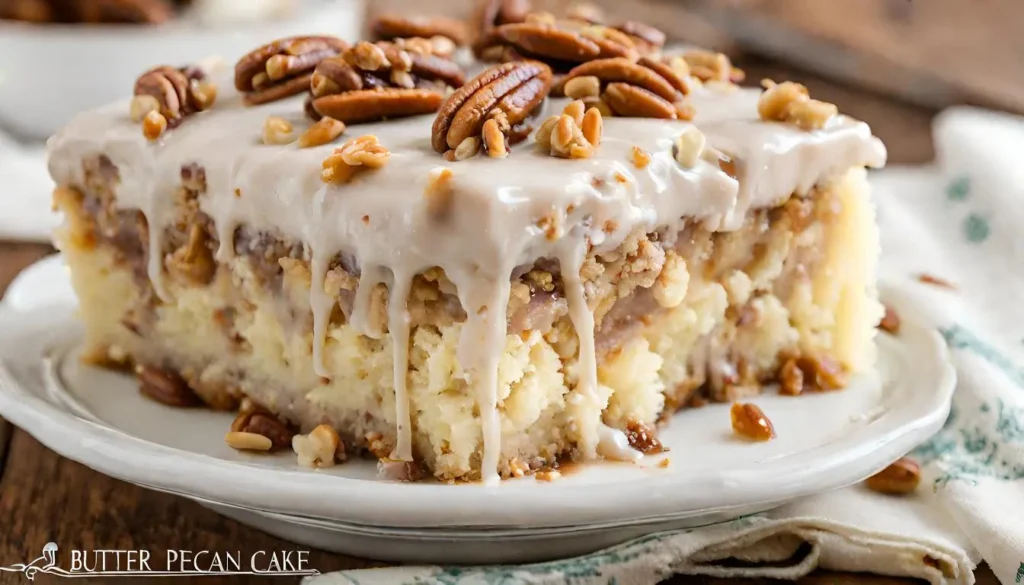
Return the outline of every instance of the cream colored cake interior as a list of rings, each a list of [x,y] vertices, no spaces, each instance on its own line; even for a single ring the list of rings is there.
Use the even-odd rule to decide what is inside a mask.
[[[563,457],[586,458],[577,447],[585,436],[597,437],[604,457],[632,458],[636,450],[621,440],[599,440],[611,430],[654,426],[658,420],[695,399],[730,400],[761,391],[761,383],[774,380],[783,355],[828,355],[853,372],[871,365],[874,328],[880,313],[873,286],[878,237],[863,169],[854,169],[800,197],[793,197],[772,209],[751,212],[738,231],[711,233],[694,222],[675,235],[635,233],[612,252],[589,256],[582,273],[597,326],[598,402],[583,400],[579,392],[578,338],[566,310],[556,268],[538,264],[513,281],[504,351],[498,369],[498,410],[502,437],[498,471],[505,477],[546,466]],[[358,279],[338,265],[327,275],[324,291],[341,299],[327,326],[323,355],[330,380],[314,373],[309,260],[282,252],[287,245],[261,247],[236,235],[237,255],[225,263],[212,259],[215,242],[190,254],[168,253],[166,285],[174,302],[161,302],[153,292],[145,268],[146,228],[140,214],[103,207],[111,198],[96,164],[82,189],[60,188],[55,199],[68,218],[58,240],[70,266],[88,336],[88,354],[96,361],[152,363],[179,372],[208,403],[232,407],[234,397],[246,395],[307,430],[323,421],[333,425],[350,447],[367,447],[366,435],[378,432],[391,447],[397,439],[392,341],[388,333],[376,340],[360,333],[347,318]],[[411,327],[407,378],[415,458],[440,479],[479,479],[483,452],[481,421],[477,396],[463,378],[457,354],[465,317],[446,278],[434,269],[415,279],[410,296]],[[378,284],[369,318],[386,327],[388,293]],[[188,222],[183,222],[176,240],[187,250]]]

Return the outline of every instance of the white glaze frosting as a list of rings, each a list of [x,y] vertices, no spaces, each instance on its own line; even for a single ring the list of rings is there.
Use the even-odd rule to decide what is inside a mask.
[[[681,228],[684,221],[699,221],[712,230],[736,230],[749,209],[770,206],[854,166],[880,167],[886,152],[865,123],[838,115],[822,130],[812,132],[756,119],[757,90],[696,89],[690,100],[697,113],[694,123],[705,135],[709,144],[737,160],[738,181],[703,159],[694,169],[681,169],[672,156],[672,142],[691,122],[619,118],[605,119],[603,141],[591,159],[570,160],[544,155],[528,141],[513,148],[508,159],[483,157],[449,163],[430,148],[432,115],[350,127],[338,143],[314,148],[262,145],[259,138],[265,117],[280,116],[304,129],[301,97],[246,109],[225,80],[219,100],[211,110],[195,115],[152,144],[143,137],[139,125],[129,121],[127,102],[82,114],[49,141],[49,169],[60,185],[83,185],[82,159],[104,154],[119,168],[118,206],[142,210],[149,224],[150,250],[161,250],[163,229],[174,217],[173,203],[182,165],[196,163],[205,169],[207,192],[199,198],[200,208],[213,219],[220,238],[219,260],[231,258],[235,228],[244,225],[304,242],[313,276],[310,298],[314,321],[314,364],[318,375],[330,376],[323,363],[323,342],[334,300],[323,292],[323,277],[338,252],[354,259],[361,276],[349,322],[364,334],[380,338],[367,319],[371,293],[377,283],[384,282],[397,302],[389,302],[388,325],[394,348],[397,443],[392,459],[412,459],[410,413],[405,381],[408,357],[409,319],[405,301],[413,276],[429,267],[440,266],[455,285],[467,316],[457,354],[467,383],[476,393],[481,418],[484,482],[496,481],[500,442],[496,367],[504,346],[511,273],[543,257],[559,260],[571,319],[579,336],[581,377],[573,399],[598,401],[593,319],[578,272],[588,249],[614,250],[633,229]],[[341,141],[366,134],[375,134],[392,155],[384,169],[362,173],[348,185],[325,185],[320,178],[321,162]],[[453,199],[450,213],[442,221],[430,213],[424,195],[430,171],[447,166],[452,172]],[[602,426],[590,436],[580,436],[578,448],[586,457],[635,458],[619,436]],[[162,280],[161,256],[152,253],[148,268],[156,292],[163,300],[171,301]],[[560,220],[561,237],[549,239],[537,220],[553,214]],[[651,154],[651,162],[641,170],[631,162],[634,145]],[[560,111],[566,100],[550,100],[549,112]]]

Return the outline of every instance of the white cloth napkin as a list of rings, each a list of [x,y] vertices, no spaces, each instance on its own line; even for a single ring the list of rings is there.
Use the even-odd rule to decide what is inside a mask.
[[[45,150],[42,144],[24,145],[0,132],[0,240],[23,240],[49,242],[53,228],[59,223],[59,216],[51,210],[51,196],[54,186],[46,169]]]
[[[499,583],[652,585],[674,574],[698,574],[715,576],[799,578],[817,567],[921,578],[936,584],[973,584],[972,570],[983,557],[1004,585],[1024,584],[1024,162],[1024,119],[968,108],[955,108],[938,117],[935,130],[939,160],[934,168],[884,170],[873,175],[883,242],[882,278],[907,293],[894,304],[900,313],[914,312],[939,326],[951,348],[959,379],[951,416],[940,433],[911,454],[924,466],[924,480],[914,495],[905,498],[880,495],[859,486],[811,497],[768,512],[717,525],[653,535],[582,557],[532,565],[489,567],[405,567],[341,572],[307,579],[306,585],[495,584]],[[920,282],[922,273],[951,283],[954,289]],[[793,556],[802,546],[807,554]]]

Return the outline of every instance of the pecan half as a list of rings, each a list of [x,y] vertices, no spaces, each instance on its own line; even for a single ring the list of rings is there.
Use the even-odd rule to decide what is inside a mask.
[[[205,72],[195,67],[187,67],[177,68],[169,66],[158,66],[143,73],[135,82],[132,109],[132,117],[144,118],[148,111],[144,113],[137,111],[140,103],[150,103],[154,100],[160,114],[166,119],[168,126],[173,128],[186,116],[210,107],[216,94],[205,80]]]
[[[627,21],[614,26],[613,28],[629,36],[640,54],[646,56],[658,53],[664,45],[666,41],[666,37],[665,33],[658,29],[640,22],[631,21]]]
[[[249,433],[263,436],[269,439],[273,449],[287,448],[291,446],[292,437],[296,434],[294,428],[262,407],[255,406],[248,402],[243,402],[243,407],[230,426],[230,432]]]
[[[157,24],[171,20],[174,16],[174,12],[166,0],[93,0],[81,1],[75,2],[79,18],[82,22],[93,23]]]
[[[388,40],[415,37],[428,37],[441,36],[450,39],[460,46],[468,43],[468,33],[464,21],[442,17],[424,17],[420,16],[406,17],[388,14],[378,17],[371,27],[376,40]]]
[[[346,49],[348,44],[337,38],[326,36],[301,36],[281,39],[260,47],[241,58],[235,66],[235,87],[244,94],[243,100],[246,105],[257,105],[274,101],[298,94],[308,89],[313,70],[319,62]]]
[[[337,57],[327,58],[317,66],[311,78],[312,107],[320,116],[329,116],[347,123],[365,122],[390,117],[407,116],[435,112],[443,100],[442,94],[451,88],[461,86],[465,79],[462,69],[452,61],[432,54],[415,53],[402,49],[395,43],[382,41],[377,43],[360,42]]]
[[[579,63],[595,59],[622,57],[635,61],[639,55],[631,38],[622,32],[612,28],[575,20],[549,21],[537,18],[529,18],[526,22],[503,25],[493,29],[478,40],[474,47],[477,56],[484,60],[503,61],[530,59],[544,61],[556,71],[567,71]]]
[[[667,65],[644,56],[637,63],[625,58],[600,59],[581,64],[571,70],[566,76],[562,87],[572,93],[587,87],[587,93],[593,93],[595,80],[602,100],[614,114],[621,116],[666,118],[671,119],[686,117],[681,114],[680,100],[690,91],[687,82]]]
[[[552,71],[547,65],[534,61],[521,61],[501,64],[486,70],[463,86],[449,97],[439,111],[432,128],[432,146],[439,154],[458,147],[461,142],[467,138],[480,135],[483,126],[493,110],[500,110],[501,116],[510,128],[521,124],[549,93],[552,82]]]
[[[172,371],[144,365],[140,365],[135,368],[138,381],[140,392],[149,398],[166,405],[177,407],[192,407],[202,404],[201,400],[180,375]]]
[[[317,113],[348,123],[360,123],[392,118],[420,115],[436,112],[441,106],[444,96],[434,91],[419,89],[404,89],[391,88],[382,90],[359,90],[324,96],[313,100],[313,106]]]
[[[490,31],[497,26],[514,23],[524,22],[532,9],[530,0],[482,0],[478,5],[474,19],[477,24],[478,29],[477,33],[479,37]]]

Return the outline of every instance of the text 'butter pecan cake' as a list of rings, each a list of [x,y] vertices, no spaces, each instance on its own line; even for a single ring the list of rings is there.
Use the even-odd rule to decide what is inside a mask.
[[[738,88],[742,75],[724,55],[701,51],[663,56],[664,34],[639,22],[605,26],[592,10],[561,17],[529,12],[520,2],[491,2],[480,7],[475,40],[450,20],[386,18],[375,29],[383,40],[351,44],[327,36],[281,39],[242,57],[231,75],[214,67],[156,67],[139,77],[133,100],[82,114],[48,143],[56,203],[67,219],[57,238],[71,271],[86,330],[86,359],[101,365],[134,367],[144,394],[168,404],[240,411],[225,440],[239,449],[293,448],[305,465],[328,466],[359,452],[371,452],[388,478],[492,481],[556,468],[560,460],[633,459],[660,448],[655,430],[682,407],[742,399],[777,381],[786,394],[840,388],[848,375],[872,367],[874,328],[882,313],[874,288],[878,241],[864,168],[882,166],[886,151],[864,123],[840,115],[797,84],[764,82],[764,90]]]

